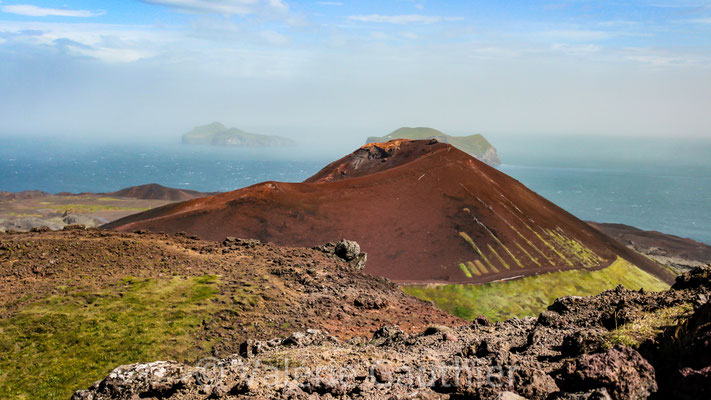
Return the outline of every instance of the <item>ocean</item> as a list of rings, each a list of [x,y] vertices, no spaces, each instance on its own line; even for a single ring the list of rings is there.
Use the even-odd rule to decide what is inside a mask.
[[[492,136],[488,139],[494,143],[504,164],[499,169],[579,218],[592,221],[622,223],[690,238],[711,244],[711,141],[668,139],[625,139],[600,137],[574,138],[549,136],[521,137]],[[166,186],[203,191],[228,191],[269,180],[293,182],[302,181],[349,151],[308,151],[298,148],[264,149],[220,148],[205,146],[187,146],[171,143],[131,144],[87,142],[76,139],[0,137],[0,191],[42,190],[48,192],[108,192],[131,186],[155,182]]]

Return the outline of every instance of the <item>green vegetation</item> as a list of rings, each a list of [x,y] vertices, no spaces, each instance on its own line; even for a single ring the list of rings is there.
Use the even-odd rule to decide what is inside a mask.
[[[0,321],[0,398],[48,399],[69,398],[74,390],[87,387],[118,365],[162,359],[188,361],[209,353],[211,345],[197,340],[194,332],[216,306],[210,300],[218,294],[218,277],[211,275],[199,277],[175,277],[163,279],[125,278],[107,289],[92,291],[66,291],[62,294],[54,295],[23,308],[7,319]]]
[[[593,252],[581,243],[574,239],[569,238],[561,232],[556,232],[551,230],[547,230],[548,236],[554,240],[558,245],[561,248],[577,260],[579,264],[587,268],[593,268],[599,266],[602,260]]]
[[[460,263],[459,266],[460,268],[465,274],[468,278],[472,278],[472,273],[471,273],[466,265],[462,263]],[[479,275],[478,271],[477,270],[477,275]]]
[[[498,272],[498,269],[494,266],[473,241],[473,240],[467,233],[463,232],[459,232],[459,234],[477,253],[484,261],[489,268],[490,269],[495,272]]]
[[[602,261],[595,253],[576,240],[569,238],[562,233],[550,230],[545,232],[549,240],[532,230],[539,240],[562,260],[567,264],[571,266],[581,266],[587,268],[594,268],[599,266]],[[524,264],[513,253],[510,249],[495,236],[492,232],[487,229],[488,233],[498,245],[498,248],[504,251],[500,253],[490,243],[483,248],[488,250],[490,257],[485,256],[481,249],[476,245],[471,237],[465,232],[459,232],[460,237],[464,239],[487,265],[495,272],[499,271],[493,266],[492,261],[508,270],[512,269],[512,265],[506,259],[512,260],[520,268],[525,268]],[[518,232],[513,226],[509,226],[532,247],[542,255],[552,265],[551,260],[542,252],[540,248],[535,246]],[[516,243],[519,249],[536,265],[541,266],[540,262],[535,258],[522,246],[518,243]]]
[[[9,212],[5,214],[7,215],[5,216],[12,217],[34,217],[38,218],[42,217],[42,215],[37,213],[23,213],[13,212]]]
[[[51,209],[60,212],[69,210],[75,213],[93,213],[101,211],[145,211],[149,209],[145,207],[127,207],[97,204],[55,204],[46,206],[42,208]]]
[[[473,156],[479,158],[484,157],[485,153],[493,147],[481,134],[477,134],[468,136],[451,136],[432,128],[424,127],[408,128],[410,127],[402,127],[385,136],[379,137],[369,137],[365,143],[384,142],[395,139],[409,139],[418,140],[434,138],[444,143],[448,143]],[[494,159],[488,160],[495,164],[499,162],[498,157]]]
[[[236,128],[228,128],[218,122],[214,122],[210,124],[196,127],[182,136],[182,144],[214,145],[221,146],[291,146],[297,144],[293,141],[283,137],[248,133]]]
[[[677,325],[679,321],[690,317],[693,313],[693,307],[689,304],[682,305],[664,308],[647,314],[640,317],[629,323],[625,324],[610,332],[607,338],[607,345],[611,347],[618,344],[623,344],[631,347],[636,348],[641,344],[649,340],[653,340],[666,328]]]
[[[437,307],[451,314],[470,320],[482,314],[491,320],[498,321],[513,317],[536,316],[557,298],[570,295],[595,295],[605,290],[612,289],[621,284],[629,289],[637,290],[641,288],[652,291],[666,290],[670,287],[659,279],[622,259],[618,258],[613,264],[606,268],[597,271],[583,270],[573,270],[553,272],[514,280],[477,285],[466,285],[456,284],[448,285],[404,286],[403,290],[409,294],[427,301],[433,301]]]

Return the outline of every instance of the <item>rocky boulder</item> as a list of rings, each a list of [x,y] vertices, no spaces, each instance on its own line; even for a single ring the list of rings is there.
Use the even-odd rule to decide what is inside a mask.
[[[626,400],[647,399],[652,393],[657,391],[657,386],[654,368],[636,351],[623,345],[604,352],[590,355],[584,354],[564,364],[557,377],[558,385],[565,390],[573,392],[605,389],[612,399]]]
[[[711,265],[707,265],[705,266],[696,268],[677,277],[675,282],[672,288],[676,290],[687,289],[699,289],[697,288],[711,289]]]
[[[125,365],[115,368],[106,378],[93,384],[89,389],[76,391],[71,400],[130,400],[140,398],[149,398],[156,397],[161,398],[168,397],[176,393],[179,389],[195,385],[195,368],[171,361],[158,361],[149,363]]]
[[[322,246],[314,248],[328,254],[331,254],[347,262],[352,269],[359,271],[363,270],[367,261],[367,253],[362,252],[360,246],[357,242],[345,239],[341,239],[338,243],[328,243]]]

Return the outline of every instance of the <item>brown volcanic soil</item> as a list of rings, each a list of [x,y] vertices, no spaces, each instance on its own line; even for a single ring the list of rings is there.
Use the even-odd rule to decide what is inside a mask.
[[[220,275],[220,311],[206,319],[206,324],[201,333],[208,340],[219,343],[214,347],[217,355],[237,352],[240,342],[248,338],[267,338],[286,335],[294,330],[309,328],[326,329],[341,339],[370,335],[383,324],[398,324],[408,331],[418,331],[432,324],[464,324],[464,321],[440,311],[428,303],[406,295],[390,282],[351,270],[343,260],[316,250],[237,241],[228,243],[207,242],[182,236],[124,233],[96,230],[68,229],[61,231],[17,233],[0,233],[0,318],[6,318],[16,310],[46,296],[79,290],[92,290],[110,287],[125,277],[153,277]],[[254,304],[245,302],[234,293],[248,292],[254,299]]]
[[[208,196],[215,193],[205,193],[192,190],[170,188],[154,183],[142,185],[130,187],[117,191],[108,193],[108,195],[116,197],[135,198],[137,199],[150,200],[183,201]]]
[[[218,240],[228,235],[294,246],[312,246],[344,237],[358,242],[369,257],[365,272],[403,282],[438,282],[479,283],[566,269],[606,267],[619,256],[668,281],[672,280],[672,275],[654,262],[629,249],[566,212],[506,175],[447,144],[431,140],[397,140],[382,144],[370,144],[331,164],[303,183],[266,182],[236,191],[170,205],[127,217],[104,226],[121,231],[141,229],[169,232],[183,231],[207,239]],[[460,263],[467,265],[471,278],[460,268]]]
[[[623,244],[661,263],[677,269],[682,272],[711,263],[711,246],[690,239],[662,233],[657,231],[646,231],[630,226],[622,224],[587,222],[595,228],[616,239]]]

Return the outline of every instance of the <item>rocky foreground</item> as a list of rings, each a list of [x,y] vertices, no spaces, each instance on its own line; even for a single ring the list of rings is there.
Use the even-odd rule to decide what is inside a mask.
[[[658,293],[627,290],[621,287],[593,297],[567,297],[559,299],[536,318],[514,319],[492,325],[481,317],[471,325],[456,327],[432,326],[419,333],[407,334],[395,326],[383,326],[368,340],[358,338],[343,342],[321,330],[305,330],[281,339],[244,341],[237,354],[222,358],[206,358],[191,366],[169,361],[121,366],[88,389],[75,392],[73,399],[112,399],[157,398],[186,399],[276,398],[283,399],[336,398],[378,399],[385,398],[458,399],[638,399],[657,398],[708,399],[711,391],[711,265],[680,276],[671,290]]]

